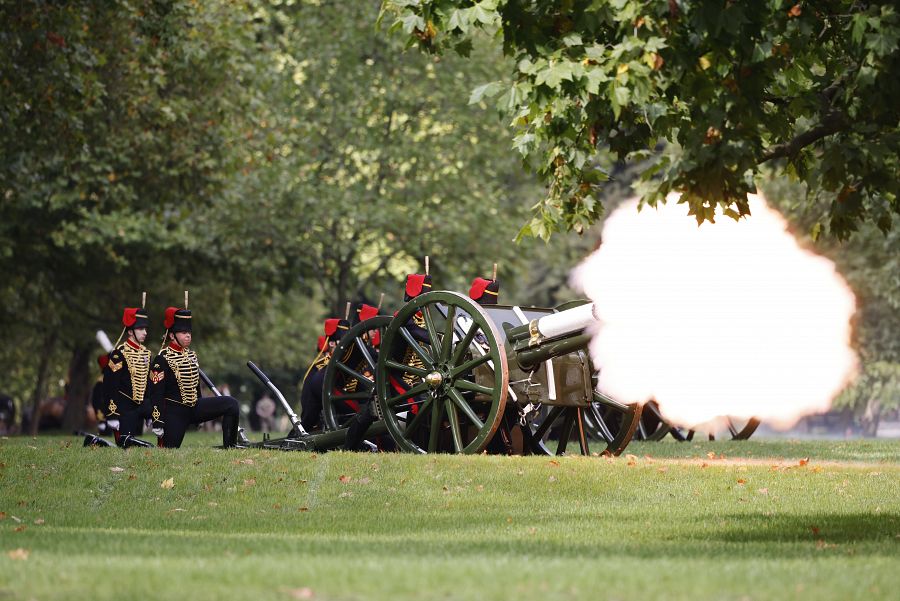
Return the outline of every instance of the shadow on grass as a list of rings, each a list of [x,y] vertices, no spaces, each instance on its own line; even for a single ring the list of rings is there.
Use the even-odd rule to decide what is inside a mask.
[[[598,526],[585,530],[585,516],[575,514],[514,524],[486,532],[483,524],[466,527],[466,520],[434,520],[426,529],[420,524],[372,532],[303,531],[253,532],[204,531],[172,528],[157,531],[105,528],[49,528],[33,534],[35,546],[78,554],[90,540],[103,539],[106,554],[179,557],[225,554],[276,554],[334,556],[337,562],[347,555],[375,553],[383,557],[525,557],[544,560],[597,558],[617,556],[651,559],[743,560],[760,558],[787,560],[850,554],[857,556],[900,556],[900,545],[895,537],[900,533],[900,514],[812,514],[808,516],[766,516],[758,514],[730,514],[695,525],[675,524],[670,529],[652,525],[643,535],[611,521],[597,518]]]

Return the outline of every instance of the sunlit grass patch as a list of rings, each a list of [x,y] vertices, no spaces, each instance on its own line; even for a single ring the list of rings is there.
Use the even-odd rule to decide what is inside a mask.
[[[888,598],[900,583],[896,568],[900,545],[900,463],[877,458],[893,450],[864,443],[805,443],[795,458],[776,443],[749,441],[740,444],[752,461],[734,461],[733,443],[637,444],[623,458],[579,457],[417,456],[396,454],[294,453],[255,450],[225,451],[212,448],[216,437],[196,434],[179,451],[84,449],[69,437],[0,440],[0,597],[19,599],[123,598],[122,581],[131,597],[218,599],[234,595],[280,599],[565,599],[585,597],[618,599],[777,598]],[[838,463],[839,455],[859,455],[859,463]]]

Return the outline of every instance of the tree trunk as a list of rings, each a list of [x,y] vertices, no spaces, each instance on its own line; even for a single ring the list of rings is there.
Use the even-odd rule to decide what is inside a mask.
[[[881,409],[881,402],[879,396],[871,396],[868,400],[863,414],[860,419],[860,422],[863,436],[873,438],[877,435],[877,431],[880,419]]]
[[[41,402],[45,399],[47,391],[47,382],[50,365],[50,359],[54,349],[57,339],[57,329],[55,328],[45,336],[38,362],[38,369],[36,381],[32,397],[32,405],[31,420],[28,429],[28,433],[33,436],[37,434],[40,417],[40,408]],[[23,423],[26,414],[23,410]],[[25,431],[24,423],[21,431]]]
[[[67,401],[63,418],[63,431],[68,432],[83,429],[85,423],[86,409],[91,391],[91,376],[90,357],[94,346],[81,343],[73,350],[69,365],[67,380],[68,385],[67,392]]]

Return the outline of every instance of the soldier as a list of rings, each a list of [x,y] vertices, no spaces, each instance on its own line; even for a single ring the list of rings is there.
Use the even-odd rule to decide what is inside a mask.
[[[143,344],[146,339],[149,322],[146,311],[142,308],[126,308],[123,313],[122,323],[125,340],[111,351],[103,371],[103,403],[107,426],[113,432],[116,444],[123,448],[135,446],[153,447],[153,445],[137,438],[142,426],[142,420],[149,416],[149,404],[144,403],[151,353]]]
[[[359,406],[356,415],[347,423],[348,430],[344,446],[344,450],[360,450],[364,448],[365,442],[363,438],[370,425],[378,419],[376,408],[373,401],[368,401]],[[372,358],[377,361],[377,350],[380,344],[380,332],[376,329],[369,329],[365,336]],[[377,307],[362,303],[357,309],[358,318],[360,322],[376,317],[379,311]],[[368,377],[374,379],[374,374],[372,374],[367,363],[364,361],[357,367],[359,372]],[[370,446],[367,450],[373,450]]]
[[[165,345],[153,362],[150,372],[150,389],[149,396],[153,405],[152,415],[154,432],[159,438],[159,446],[167,448],[179,448],[189,426],[222,417],[223,448],[236,447],[238,438],[239,403],[235,398],[228,396],[201,397],[199,367],[196,353],[189,348],[192,342],[191,310],[168,307],[165,313],[166,336],[164,340]]]
[[[301,424],[305,430],[310,431],[320,426],[322,407],[322,402],[325,368],[335,345],[349,329],[349,322],[343,319],[332,318],[326,320],[324,328],[325,334],[325,351],[320,351],[320,355],[315,359],[303,382],[301,394]]]

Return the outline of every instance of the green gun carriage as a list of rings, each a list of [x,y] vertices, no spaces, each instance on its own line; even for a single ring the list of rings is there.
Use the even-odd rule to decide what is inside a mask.
[[[386,432],[399,449],[410,452],[495,453],[545,454],[566,452],[574,441],[582,454],[591,454],[590,437],[602,442],[594,451],[621,454],[639,425],[641,405],[621,403],[595,391],[594,370],[586,351],[589,334],[584,330],[593,319],[590,305],[580,301],[555,309],[501,305],[479,305],[466,296],[450,291],[431,291],[406,303],[394,317],[379,316],[354,325],[337,345],[326,369],[323,404],[326,427],[341,432],[363,404],[375,403],[379,419],[373,426],[377,433]],[[371,342],[375,336],[381,339],[377,354]],[[552,430],[557,438],[548,440]]]

